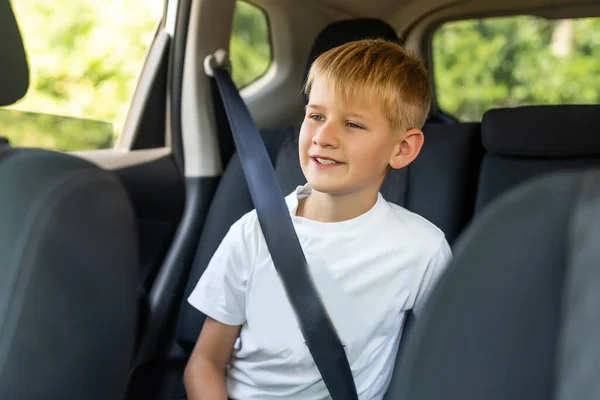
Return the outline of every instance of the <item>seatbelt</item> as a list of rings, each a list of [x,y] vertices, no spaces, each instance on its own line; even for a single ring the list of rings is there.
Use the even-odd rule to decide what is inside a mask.
[[[358,400],[356,388],[345,350],[313,282],[284,197],[276,178],[275,172],[263,142],[248,110],[224,65],[227,61],[226,51],[218,50],[214,55],[206,58],[204,65],[206,73],[215,79],[228,119],[249,189],[258,217],[259,222],[276,270],[280,277],[291,305],[296,314],[303,337],[330,394],[334,400]]]

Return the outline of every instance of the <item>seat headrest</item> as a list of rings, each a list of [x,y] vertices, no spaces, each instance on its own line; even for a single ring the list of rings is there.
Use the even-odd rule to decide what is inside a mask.
[[[382,20],[370,18],[362,18],[358,19],[343,20],[334,22],[326,26],[317,37],[314,42],[309,55],[303,78],[303,84],[306,80],[310,67],[319,55],[333,48],[349,42],[369,38],[373,39],[378,38],[384,39],[390,41],[399,41],[398,37],[394,29]]]
[[[26,94],[29,84],[29,71],[25,51],[20,33],[15,16],[11,8],[10,1],[6,0],[0,0],[0,61],[0,102],[0,106],[4,106],[12,104],[19,100]]]
[[[505,156],[534,157],[571,157],[600,155],[600,137],[597,126],[600,109],[600,105],[557,105],[555,106],[526,106],[522,107],[490,110],[484,116],[482,122],[482,137],[484,146],[488,152]]]

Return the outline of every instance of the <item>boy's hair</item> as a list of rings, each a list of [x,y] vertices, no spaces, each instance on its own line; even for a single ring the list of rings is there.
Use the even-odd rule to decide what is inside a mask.
[[[422,129],[429,111],[431,98],[428,75],[422,60],[396,43],[379,39],[366,39],[348,43],[332,49],[320,55],[311,66],[303,91],[309,98],[312,85],[316,77],[323,77],[344,101],[366,95],[366,99],[380,101],[382,105],[384,114],[388,119],[393,132],[400,134],[412,128]]]

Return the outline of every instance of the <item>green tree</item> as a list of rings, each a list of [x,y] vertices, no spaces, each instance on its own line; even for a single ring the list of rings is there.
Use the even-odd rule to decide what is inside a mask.
[[[433,43],[434,71],[437,98],[441,108],[446,112],[466,121],[480,120],[484,112],[490,108],[534,104],[595,103],[600,100],[600,78],[598,74],[600,67],[600,41],[597,35],[600,19],[595,18],[558,21],[526,16],[459,21],[445,24],[435,33]]]
[[[0,112],[0,134],[9,138],[13,144],[27,146],[44,147],[62,150],[78,150],[110,147],[121,128],[146,52],[163,9],[163,0],[108,0],[100,2],[83,2],[72,0],[20,0],[11,2],[22,33],[30,67],[30,87],[25,97],[9,108],[27,113]],[[37,117],[27,112],[48,114]],[[80,119],[62,118],[57,116],[65,116]],[[84,128],[77,133],[76,128]]]
[[[265,13],[257,7],[242,1],[238,1],[235,8],[230,49],[233,74],[232,78],[238,87],[244,87],[264,74],[267,70],[271,61],[271,45],[270,41],[268,21]]]
[[[71,151],[111,147],[122,126],[147,50],[164,7],[164,0],[110,0],[91,2],[71,0],[13,0],[12,4],[22,32],[30,66],[30,89],[22,100],[7,109],[0,109],[0,135],[8,137],[14,145],[41,147]],[[231,54],[234,80],[239,87],[245,86],[265,73],[271,60],[268,23],[265,14],[259,8],[239,0],[236,5],[231,43]]]

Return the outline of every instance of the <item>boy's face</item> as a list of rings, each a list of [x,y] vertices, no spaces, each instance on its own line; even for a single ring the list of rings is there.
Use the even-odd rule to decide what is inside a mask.
[[[352,99],[346,103],[337,98],[335,91],[326,84],[325,80],[317,77],[312,84],[309,102],[306,108],[305,116],[301,129],[299,141],[299,153],[302,170],[308,182],[315,191],[331,194],[345,194],[378,191],[385,176],[388,165],[397,168],[395,157],[402,152],[403,138],[391,131],[390,123],[383,113],[381,105],[377,102],[369,102],[364,99]]]

